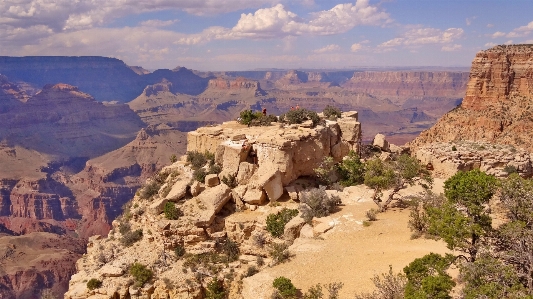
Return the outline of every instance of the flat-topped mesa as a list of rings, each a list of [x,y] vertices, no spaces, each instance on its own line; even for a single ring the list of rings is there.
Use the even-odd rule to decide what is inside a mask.
[[[218,78],[209,80],[208,85],[207,92],[211,90],[218,91],[233,91],[237,90],[244,91],[253,91],[257,95],[263,95],[266,93],[261,89],[259,81],[252,80],[242,77],[237,77],[239,78],[232,79]]]
[[[533,45],[511,45],[509,46],[497,46],[487,50],[478,52],[472,64],[470,75],[470,80],[467,86],[466,95],[461,106],[466,109],[481,110],[499,103],[504,102],[510,96],[518,96],[533,97]]]
[[[229,175],[237,176],[237,179],[245,177],[244,173],[256,168],[246,180],[249,186],[254,186],[259,190],[263,188],[271,201],[277,200],[283,192],[282,188],[301,176],[314,175],[314,169],[318,167],[326,156],[331,156],[338,162],[352,150],[358,152],[361,140],[361,125],[358,121],[358,114],[354,111],[343,113],[341,118],[334,121],[326,120],[324,124],[312,128],[309,124],[295,125],[287,125],[276,123],[270,126],[262,127],[248,127],[233,121],[224,123],[214,127],[203,127],[187,134],[187,151],[194,151],[215,153],[215,161],[223,166],[220,178]],[[258,168],[250,165],[257,164]]]

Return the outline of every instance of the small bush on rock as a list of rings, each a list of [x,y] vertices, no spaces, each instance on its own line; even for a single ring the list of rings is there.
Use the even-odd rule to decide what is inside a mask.
[[[323,113],[325,118],[332,120],[336,120],[336,119],[341,117],[341,113],[342,113],[340,109],[329,105],[328,105],[324,108]]]
[[[153,274],[153,272],[145,266],[139,263],[135,263],[130,266],[129,274],[132,275],[136,282],[137,286],[141,286],[152,278]]]
[[[354,151],[350,151],[348,155],[344,158],[342,162],[338,164],[337,170],[341,178],[340,183],[343,186],[351,186],[361,184],[364,182],[365,168],[364,164],[359,157]]]
[[[263,117],[263,114],[260,112],[254,112],[251,110],[245,110],[240,112],[240,119],[239,123],[246,125],[250,125],[251,124],[253,120],[259,119]]]
[[[237,260],[239,256],[240,252],[239,248],[237,243],[229,239],[227,239],[223,245],[223,251],[226,255],[229,263]]]
[[[256,119],[253,119],[250,123],[251,126],[270,126],[272,122],[277,122],[278,118],[274,115],[271,114],[267,116],[261,115],[262,116]]]
[[[366,211],[366,216],[369,221],[376,221],[377,219],[377,215],[378,211],[374,209],[369,209],[371,210]]]
[[[209,283],[208,284],[206,290],[206,299],[225,299],[226,297],[226,293],[224,290],[223,282],[215,278]]]
[[[275,214],[268,214],[266,222],[267,226],[266,228],[268,232],[270,232],[273,237],[279,238],[283,236],[285,225],[293,218],[298,214],[298,210],[292,209],[283,208],[282,210]]]
[[[197,151],[189,151],[185,154],[187,155],[186,161],[190,164],[193,169],[198,169],[202,167],[206,164],[211,161],[214,161],[214,154],[211,153],[206,151],[205,153],[201,153]]]
[[[320,118],[316,112],[309,110],[301,108],[299,109],[291,110],[286,113],[281,115],[279,120],[284,123],[293,124],[300,124],[307,120],[311,120],[313,125],[314,126],[315,126],[320,122]]]
[[[285,277],[281,276],[282,277],[277,277],[273,282],[273,286],[279,293],[283,299],[294,298],[296,298],[297,290],[291,280]]]
[[[231,174],[227,176],[224,176],[221,181],[229,187],[233,189],[234,188],[238,186],[235,175],[231,175]]]
[[[102,281],[99,280],[95,278],[91,278],[87,283],[87,287],[89,290],[93,290],[98,288],[102,285]]]
[[[157,181],[153,180],[151,180],[148,184],[143,187],[140,192],[140,197],[143,199],[148,199],[157,194],[161,186]]]
[[[128,247],[132,245],[136,242],[142,239],[143,235],[142,228],[132,232],[133,231],[131,231],[127,233],[122,237],[121,242],[124,246]]]
[[[183,214],[176,206],[173,202],[167,202],[164,207],[164,214],[167,219],[171,220],[175,220],[179,219],[179,217],[183,215]]]
[[[123,235],[131,231],[131,225],[127,222],[121,222],[119,226],[119,232]]]
[[[270,246],[270,250],[269,252],[270,256],[272,259],[274,264],[278,264],[283,263],[289,260],[290,256],[290,252],[288,250],[288,245],[284,243],[278,244],[279,243],[274,243]]]
[[[174,250],[174,252],[176,256],[177,258],[178,256],[178,259],[184,256],[186,252],[185,247],[181,245],[178,245]]]
[[[308,191],[302,191],[300,194],[300,204],[299,209],[302,214],[301,216],[305,221],[309,223],[313,217],[322,217],[327,216],[334,211],[335,207],[339,205],[341,201],[339,197],[334,195],[330,196],[326,193],[325,187],[322,187],[318,189],[312,189]]]
[[[193,179],[197,181],[202,183],[205,182],[205,178],[207,174],[207,172],[202,168],[198,169],[193,172]]]

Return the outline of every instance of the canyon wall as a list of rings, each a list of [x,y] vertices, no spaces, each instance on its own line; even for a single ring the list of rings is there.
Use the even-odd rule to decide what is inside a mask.
[[[415,148],[433,142],[441,142],[469,140],[511,145],[522,148],[529,151],[533,150],[532,132],[533,126],[533,45],[513,45],[511,46],[499,46],[477,53],[473,62],[466,93],[463,103],[458,107],[443,116],[432,128],[421,133],[410,145]]]

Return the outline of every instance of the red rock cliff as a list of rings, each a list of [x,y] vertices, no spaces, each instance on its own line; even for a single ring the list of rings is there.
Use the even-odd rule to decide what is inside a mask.
[[[432,128],[423,132],[410,145],[416,147],[430,143],[466,140],[479,141],[511,145],[533,151],[533,45],[512,45],[510,46],[497,46],[488,50],[479,52],[473,61],[465,98],[460,106],[444,115]]]

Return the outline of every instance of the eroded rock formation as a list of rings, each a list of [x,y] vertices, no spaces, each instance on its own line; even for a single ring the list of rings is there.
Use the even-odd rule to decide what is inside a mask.
[[[266,232],[265,220],[269,213],[280,211],[281,207],[267,206],[267,202],[275,202],[283,196],[286,187],[300,177],[312,175],[325,156],[331,156],[338,161],[351,150],[358,150],[361,138],[361,126],[357,118],[357,112],[348,112],[336,121],[325,121],[314,128],[311,123],[296,125],[275,124],[267,127],[249,127],[233,122],[211,127],[205,127],[188,133],[188,150],[202,153],[208,151],[214,153],[214,162],[221,167],[221,173],[208,175],[203,182],[192,182],[193,171],[184,158],[162,169],[159,174],[158,189],[148,197],[143,195],[156,181],[150,180],[141,193],[134,197],[124,215],[113,222],[113,228],[107,237],[94,236],[89,239],[88,254],[78,261],[76,265],[78,272],[72,276],[65,298],[79,299],[91,297],[124,299],[134,296],[141,298],[204,298],[203,287],[214,278],[237,277],[228,290],[231,298],[242,298],[238,281],[249,267],[262,268],[275,262],[269,257],[267,245],[291,242],[298,237],[305,224],[301,217],[296,217],[285,226],[282,239],[274,238]],[[216,253],[226,242],[237,242],[241,256],[223,267],[217,260],[205,263],[190,264],[195,258],[216,257]],[[133,262],[141,263],[153,271],[153,280],[135,285],[129,274],[129,269]],[[307,223],[308,237],[318,236],[332,228],[331,219]],[[162,213],[168,209],[169,202],[183,213],[175,220],[170,220]],[[101,286],[93,290],[87,289],[87,282],[90,278],[102,281]],[[176,258],[173,251],[180,247],[189,254],[182,259]],[[231,176],[236,178],[236,185],[231,188],[223,181]],[[132,232],[140,237],[132,244],[126,242]],[[297,193],[304,189],[290,190]]]
[[[479,141],[501,144],[512,145],[529,151],[533,151],[532,133],[533,125],[533,47],[529,45],[512,45],[510,46],[497,46],[488,50],[477,53],[473,63],[467,90],[462,104],[442,117],[432,128],[421,133],[410,145],[416,147],[435,142],[442,142],[466,140]]]

